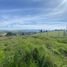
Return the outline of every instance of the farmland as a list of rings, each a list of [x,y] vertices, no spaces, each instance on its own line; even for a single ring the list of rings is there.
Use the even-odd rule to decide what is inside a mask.
[[[67,38],[66,34],[64,37],[64,32],[62,31],[57,31],[53,32],[43,32],[31,35],[24,35],[10,36],[6,36],[0,37],[0,67],[67,67]]]

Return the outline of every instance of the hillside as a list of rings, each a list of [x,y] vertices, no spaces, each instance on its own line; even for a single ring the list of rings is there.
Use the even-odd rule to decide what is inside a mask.
[[[60,33],[56,32],[47,32],[49,33],[45,32],[47,33],[38,33],[33,35],[17,36],[13,36],[5,37],[7,36],[1,37],[0,38],[0,67],[67,67],[67,36],[65,36],[64,37],[63,32],[58,32]]]

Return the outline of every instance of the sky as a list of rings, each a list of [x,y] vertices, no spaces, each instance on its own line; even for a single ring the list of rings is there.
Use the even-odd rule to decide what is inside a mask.
[[[44,29],[44,30],[48,29],[52,30],[53,29],[65,29],[67,25],[67,0],[0,0],[0,30],[15,30],[30,29]]]

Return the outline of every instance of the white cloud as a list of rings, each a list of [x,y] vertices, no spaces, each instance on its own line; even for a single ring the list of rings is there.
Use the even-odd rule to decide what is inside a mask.
[[[40,28],[45,29],[52,29],[59,28],[57,29],[61,28],[65,28],[65,25],[61,25],[61,23],[59,26],[54,24],[54,25],[46,25],[45,22],[47,22],[49,24],[48,19],[50,21],[52,19],[56,19],[57,21],[57,18],[53,18],[59,16],[60,14],[63,15],[63,14],[66,10],[67,6],[67,0],[64,0],[61,4],[60,2],[60,6],[59,4],[55,9],[52,10],[52,8],[46,8],[48,9],[44,8],[31,8],[29,9],[30,8],[26,9],[28,8],[21,9],[17,9],[3,10],[0,11],[1,16],[0,17],[1,17],[0,24],[0,29],[5,29],[5,28],[9,29],[7,28],[11,29],[9,28],[14,29],[34,29],[32,28],[37,29],[42,29]],[[19,13],[22,12],[22,14],[25,10],[27,13],[28,10],[32,13],[30,14],[28,13],[25,15],[20,15],[16,13],[19,12]],[[41,1],[42,0],[35,0],[37,1]],[[45,20],[43,22],[41,20]],[[37,10],[34,12],[32,11]],[[42,24],[43,23],[44,23],[44,25]],[[34,1],[36,1],[34,0],[32,0]],[[59,20],[61,20],[60,18]],[[15,13],[17,14],[14,14]]]
[[[50,12],[45,16],[50,17],[52,17],[57,16],[61,14],[63,15],[63,12],[64,14],[66,10],[67,12],[67,0],[63,0],[59,2],[61,3],[60,4]]]
[[[54,24],[49,24],[49,22],[46,22],[46,24],[45,24],[45,21],[41,22],[41,19],[42,19],[40,16],[25,16],[25,17],[22,17],[22,16],[11,16],[11,15],[7,15],[7,16],[6,15],[2,16],[3,17],[3,20],[2,21],[0,21],[0,29],[64,29],[67,26],[65,24],[63,25],[63,23],[61,24],[61,23],[58,24],[58,23],[57,24],[55,23]],[[43,24],[42,24],[43,23]]]

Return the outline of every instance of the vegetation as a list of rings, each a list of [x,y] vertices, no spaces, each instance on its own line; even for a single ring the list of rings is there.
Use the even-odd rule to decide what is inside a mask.
[[[48,32],[48,35],[46,31],[44,34],[44,32],[31,35],[26,35],[21,36],[19,35],[15,36],[11,36],[7,37],[9,36],[0,37],[0,67],[67,67],[67,36],[64,36],[64,32],[59,32],[59,34],[56,30],[56,32]]]

